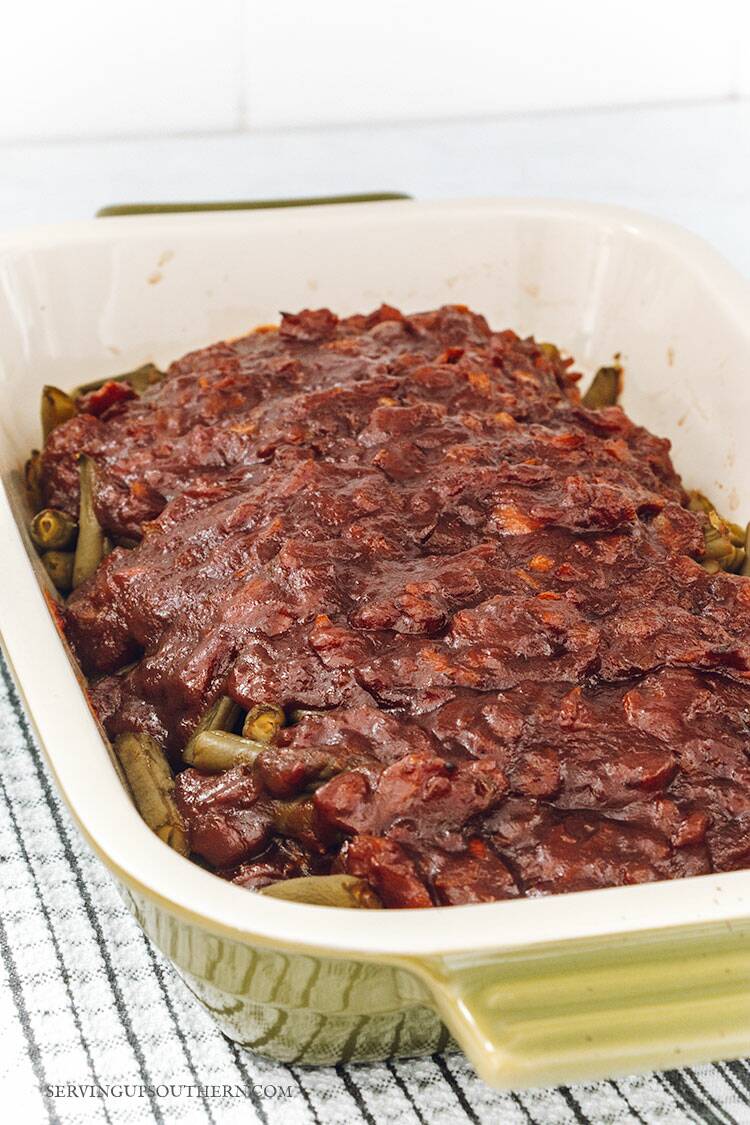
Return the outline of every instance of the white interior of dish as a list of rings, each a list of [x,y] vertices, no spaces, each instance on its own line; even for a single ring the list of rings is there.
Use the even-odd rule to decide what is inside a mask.
[[[739,523],[750,517],[750,454],[744,431],[750,395],[750,286],[698,238],[632,212],[592,205],[513,201],[430,203],[411,202],[245,213],[112,219],[20,233],[0,239],[0,378],[2,574],[0,612],[4,641],[49,761],[71,807],[97,850],[126,877],[213,924],[265,940],[352,951],[413,954],[478,949],[750,916],[750,872],[531,900],[447,909],[429,916],[419,911],[387,912],[374,927],[368,913],[297,906],[261,897],[225,883],[171,852],[144,827],[116,775],[46,608],[24,540],[11,525],[20,511],[18,469],[38,439],[39,389],[48,381],[64,387],[152,360],[164,365],[187,350],[277,319],[279,310],[327,305],[341,314],[371,309],[384,300],[411,312],[449,302],[469,304],[492,323],[558,343],[587,374],[620,352],[626,371],[623,403],[634,419],[672,440],[674,460],[688,487],[700,487]]]

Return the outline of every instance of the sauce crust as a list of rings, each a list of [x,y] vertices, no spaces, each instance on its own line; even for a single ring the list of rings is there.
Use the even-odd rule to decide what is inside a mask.
[[[702,569],[703,530],[669,458],[669,444],[631,422],[619,407],[584,408],[569,364],[551,347],[489,328],[484,318],[459,305],[408,317],[385,305],[372,314],[340,319],[326,309],[283,315],[280,327],[190,353],[139,398],[121,394],[53,429],[42,456],[44,502],[75,517],[78,503],[78,453],[97,463],[96,514],[106,533],[137,544],[115,549],[67,601],[63,625],[91,685],[91,698],[109,734],[145,731],[170,753],[192,851],[220,874],[250,888],[310,873],[344,872],[367,879],[386,907],[449,905],[643,882],[750,865],[750,581]],[[269,701],[297,714],[255,762],[215,776],[182,766],[181,751],[206,707],[224,693],[246,709]]]

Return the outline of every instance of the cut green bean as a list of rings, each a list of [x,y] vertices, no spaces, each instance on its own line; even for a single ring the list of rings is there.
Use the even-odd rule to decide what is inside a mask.
[[[196,739],[201,733],[209,731],[232,731],[236,725],[240,714],[240,708],[228,695],[221,695],[209,706],[197,724],[183,751],[183,760],[189,764],[194,764],[193,757]]]
[[[695,490],[688,492],[688,510],[697,513],[705,513],[708,517],[712,528],[728,536],[734,546],[744,546],[745,542],[746,532],[744,528],[737,524],[727,520],[720,516],[714,504],[701,492]]]
[[[205,730],[196,734],[190,741],[183,755],[183,760],[196,768],[209,772],[222,772],[239,765],[252,765],[263,750],[267,748],[267,743],[260,742],[235,734],[221,730]]]
[[[616,405],[622,389],[622,368],[618,366],[601,367],[596,373],[582,399],[582,404],[589,409],[597,410],[607,406]]]
[[[248,711],[243,724],[242,732],[246,737],[269,744],[275,737],[279,730],[286,723],[286,717],[282,708],[274,704],[260,704],[253,707]]]
[[[704,554],[706,558],[711,558],[719,560],[730,553],[734,549],[731,540],[727,537],[723,536],[717,531],[713,529],[709,529],[705,535]]]
[[[744,550],[746,537],[746,529],[738,524],[729,521],[725,521],[731,542],[735,546],[742,547]]]
[[[57,509],[47,508],[37,512],[30,526],[30,535],[36,546],[42,550],[63,550],[74,543],[77,533],[77,523],[65,513]]]
[[[295,708],[290,713],[290,718],[293,723],[297,723],[302,721],[306,718],[310,718],[322,715],[326,712],[305,708]]]
[[[27,500],[32,511],[36,512],[43,506],[43,495],[41,483],[41,472],[42,462],[40,450],[34,449],[24,466],[24,478]]]
[[[173,825],[159,827],[156,831],[156,835],[175,850],[184,855],[189,855],[189,850],[187,846],[184,829]]]
[[[279,881],[262,888],[259,893],[267,896],[294,902],[333,907],[368,909],[380,909],[382,905],[381,901],[366,881],[350,875],[321,875],[303,877]]]
[[[43,437],[45,441],[54,428],[76,415],[77,411],[76,405],[72,397],[58,388],[50,385],[45,385],[42,390],[41,405],[41,420]]]
[[[746,552],[744,548],[739,548],[733,547],[731,551],[723,560],[723,569],[728,572],[737,574],[741,573],[746,557]]]
[[[69,593],[73,585],[74,552],[66,552],[55,550],[51,550],[44,553],[41,561],[50,579],[58,591],[63,594]]]
[[[693,512],[698,513],[702,512],[709,513],[715,510],[713,504],[704,494],[697,490],[693,490],[688,493],[688,509]]]
[[[81,453],[78,458],[80,492],[79,507],[79,528],[73,572],[73,588],[77,587],[94,573],[102,559],[104,551],[104,535],[94,510],[95,466],[93,459]]]
[[[750,523],[748,523],[745,534],[745,543],[744,541],[745,557],[739,572],[742,576],[750,576]]]
[[[705,515],[708,520],[708,526],[703,526],[704,544],[704,553],[701,564],[706,571],[713,574],[722,571],[733,573],[746,573],[747,554],[746,533],[739,525],[725,519],[720,515],[711,501],[703,494],[697,491],[689,492],[688,508],[695,513]]]
[[[188,855],[189,851],[183,822],[174,799],[174,778],[164,753],[158,743],[149,734],[137,733],[121,734],[115,741],[114,748],[132,792],[137,809],[148,826],[175,850],[184,855]]]
[[[293,838],[302,839],[306,836],[315,834],[315,808],[312,796],[304,795],[293,799],[275,801],[273,805],[273,818],[275,831],[280,835]]]
[[[738,525],[721,517],[714,507],[713,508],[708,514],[711,527],[718,535],[726,537],[729,541],[731,546],[738,547],[744,547],[745,537],[745,530]]]
[[[347,768],[341,760],[337,760],[332,757],[326,763],[321,765],[314,777],[311,777],[305,786],[305,791],[309,793],[314,793],[326,782],[343,771]]]
[[[136,393],[140,395],[150,386],[160,382],[164,377],[164,373],[152,363],[147,363],[132,371],[112,376],[97,379],[78,386],[72,392],[73,399],[90,393],[99,389],[108,382],[128,382]]]

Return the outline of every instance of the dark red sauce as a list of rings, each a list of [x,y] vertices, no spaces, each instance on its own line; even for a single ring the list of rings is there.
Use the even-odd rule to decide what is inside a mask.
[[[98,473],[97,515],[109,534],[138,540],[137,547],[117,548],[67,601],[64,628],[91,683],[92,699],[109,733],[148,731],[166,747],[177,770],[182,749],[201,713],[225,692],[245,708],[264,701],[315,712],[284,728],[255,765],[217,776],[186,769],[178,777],[178,795],[194,852],[225,876],[250,887],[301,874],[344,871],[367,878],[388,907],[456,904],[649,881],[750,865],[750,581],[701,569],[703,535],[669,459],[669,444],[632,423],[619,407],[586,410],[566,360],[457,306],[408,317],[385,306],[373,314],[339,320],[327,309],[284,316],[280,328],[193,352],[172,365],[164,382],[137,399],[104,388],[88,412],[53,430],[44,453],[45,501],[76,514],[78,450],[95,457]],[[284,835],[275,828],[273,809],[296,798]]]

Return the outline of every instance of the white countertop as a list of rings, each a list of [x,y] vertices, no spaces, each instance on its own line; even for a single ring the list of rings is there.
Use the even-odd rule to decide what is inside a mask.
[[[750,275],[750,101],[728,101],[608,110],[582,110],[460,122],[276,131],[168,138],[13,145],[0,146],[0,228],[89,217],[104,203],[282,197],[398,189],[422,198],[500,195],[575,198],[628,205],[683,225],[704,236],[741,270]]]

